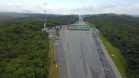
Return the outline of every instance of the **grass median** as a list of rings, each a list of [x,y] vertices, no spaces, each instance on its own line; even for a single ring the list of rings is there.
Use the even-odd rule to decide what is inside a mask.
[[[54,58],[54,50],[53,41],[51,40],[49,40],[49,55],[50,61],[49,74],[49,78],[57,78],[57,69],[56,64],[53,58]]]

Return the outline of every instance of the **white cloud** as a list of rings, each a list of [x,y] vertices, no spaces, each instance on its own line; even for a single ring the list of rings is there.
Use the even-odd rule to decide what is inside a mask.
[[[110,13],[125,14],[139,14],[139,3],[133,4],[135,5],[128,6],[121,2],[119,2],[115,5],[111,5],[106,3],[101,4],[97,6],[90,6],[79,8],[70,9],[68,8],[58,8],[48,5],[44,6],[46,5],[39,5],[23,4],[14,4],[10,3],[4,4],[0,4],[0,11],[3,12],[20,12],[29,13],[27,12],[32,13],[44,13],[45,8],[46,10],[46,12],[50,14],[50,13],[53,14],[74,14],[72,13],[77,14],[95,14],[106,13]],[[38,0],[41,1],[45,1],[43,0]]]
[[[136,4],[131,7],[133,8],[138,8],[139,10],[139,3],[136,3]]]
[[[106,13],[110,13],[125,14],[138,14],[139,16],[139,3],[133,4],[135,5],[128,6],[121,2],[116,5],[112,5],[105,3],[101,4],[96,7],[95,5],[95,7],[93,6],[79,8],[74,10],[75,11],[77,11],[77,13],[82,14],[95,14]]]

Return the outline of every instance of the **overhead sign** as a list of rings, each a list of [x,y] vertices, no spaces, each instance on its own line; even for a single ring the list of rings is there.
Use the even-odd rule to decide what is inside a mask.
[[[70,28],[74,28],[74,26],[69,25],[66,27]]]
[[[66,26],[69,27],[70,27],[70,25]]]
[[[71,26],[71,28],[74,28],[74,26]]]

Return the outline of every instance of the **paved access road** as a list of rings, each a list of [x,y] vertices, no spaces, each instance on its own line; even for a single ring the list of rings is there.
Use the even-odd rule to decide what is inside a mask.
[[[64,30],[60,32],[60,33],[62,40],[63,48],[65,53],[68,72],[68,77],[66,78],[104,78],[104,74],[101,64],[100,59],[98,53],[97,47],[93,36],[92,33],[92,31],[76,31],[68,30]]]
[[[51,36],[54,38],[52,39],[56,41],[52,43],[54,43],[54,59],[57,63],[58,69],[58,73],[57,71],[58,75],[57,77],[60,78],[66,78],[67,76],[67,69],[66,65],[67,67],[66,62],[66,61],[65,57],[66,59],[65,54],[62,47],[61,40],[57,39],[53,39],[55,38],[57,38],[57,36],[55,32],[56,32],[55,29],[56,28],[51,28],[53,29],[49,30],[49,35],[53,35]],[[57,44],[57,45],[56,46],[56,44]]]
[[[51,36],[55,38],[57,37],[55,32],[56,32],[54,28],[50,30],[49,31],[49,35],[53,35]]]
[[[54,46],[55,50],[55,55],[56,55],[55,59],[57,63],[58,69],[58,78],[67,78],[67,70],[68,72],[66,65],[67,67],[66,63],[66,59],[65,54],[62,48],[62,44],[61,44],[60,40],[56,40],[56,43],[59,44]]]

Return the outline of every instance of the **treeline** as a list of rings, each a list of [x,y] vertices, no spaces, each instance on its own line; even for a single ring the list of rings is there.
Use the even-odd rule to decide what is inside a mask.
[[[139,78],[139,18],[137,17],[130,16],[126,15],[107,14],[101,14],[99,15],[90,15],[85,17],[84,20],[89,21],[89,22],[94,24],[101,32],[104,37],[115,47],[119,48],[122,54],[126,59],[127,63],[126,61],[127,68],[126,66],[126,75],[130,78]]]
[[[4,20],[0,20],[0,78],[40,78],[48,78],[49,74],[49,71],[48,71],[50,63],[48,56],[49,47],[48,33],[46,32],[42,32],[41,29],[42,29],[44,24],[44,20],[43,19],[27,17],[23,17],[25,18],[17,18],[11,19],[11,18]],[[72,16],[71,15],[68,20],[68,16],[64,17],[63,15],[62,18],[60,18],[56,17],[52,19],[48,19],[47,22],[48,26],[50,27],[63,24],[68,24],[68,21],[73,22],[77,21],[76,20],[76,17]],[[58,19],[64,20],[66,23],[63,22],[59,24],[56,23],[59,21]],[[70,21],[71,20],[73,21]]]
[[[47,26],[49,27],[53,26],[66,25],[74,23],[77,21],[78,21],[78,16],[76,15],[64,15],[66,16],[62,15],[60,16],[56,16],[55,18],[51,18],[47,20]]]
[[[0,13],[0,20],[1,18],[0,23],[0,27],[4,27],[9,25],[7,24],[18,24],[20,22],[20,23],[24,23],[27,22],[22,20],[27,19],[31,19],[29,20],[35,19],[39,21],[43,28],[45,15],[43,14],[27,14],[13,13],[11,14],[7,13],[3,14],[5,13]],[[66,25],[71,24],[77,21],[78,20],[78,16],[76,15],[57,15],[47,14],[46,19],[47,19],[46,23],[47,21],[47,27],[52,27],[62,25]],[[32,22],[32,24],[35,24],[35,22]],[[1,16],[5,17],[2,19]],[[19,21],[14,21],[18,19]],[[5,23],[8,22],[10,23]],[[17,17],[14,17],[15,16]],[[15,18],[12,18],[13,17]]]
[[[16,18],[29,17],[29,15],[26,15],[21,13],[9,12],[0,12],[0,17],[1,21],[3,19],[9,19],[10,18],[11,19]]]

